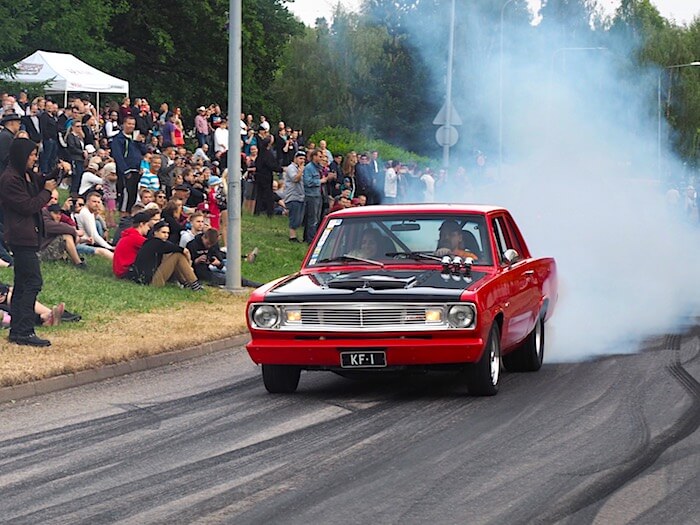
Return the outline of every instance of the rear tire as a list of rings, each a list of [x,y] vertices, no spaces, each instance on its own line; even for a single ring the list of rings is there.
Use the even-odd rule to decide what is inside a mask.
[[[532,372],[537,371],[541,368],[543,361],[545,345],[545,329],[544,314],[538,320],[532,331],[521,345],[517,349],[503,357],[503,361],[507,370],[511,372]]]
[[[297,389],[300,377],[301,368],[297,366],[285,365],[262,365],[262,376],[265,387],[269,393],[293,393]]]
[[[466,370],[467,388],[470,395],[475,396],[492,396],[498,393],[501,368],[500,335],[500,331],[498,324],[494,323],[491,330],[481,358],[478,362],[468,365]]]

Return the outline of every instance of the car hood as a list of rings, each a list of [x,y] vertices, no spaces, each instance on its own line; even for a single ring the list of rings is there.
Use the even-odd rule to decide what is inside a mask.
[[[356,301],[397,302],[404,301],[411,302],[458,301],[464,291],[475,286],[477,282],[485,277],[486,273],[473,271],[471,284],[461,276],[442,273],[440,269],[418,270],[402,270],[371,269],[352,272],[321,272],[296,274],[284,279],[268,290],[264,300],[268,302],[296,303],[301,302],[351,302]]]

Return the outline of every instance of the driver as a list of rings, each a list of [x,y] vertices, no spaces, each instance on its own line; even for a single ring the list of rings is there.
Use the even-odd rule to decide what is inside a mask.
[[[359,251],[355,250],[349,254],[356,257],[361,257],[367,259],[375,259],[382,258],[386,255],[382,252],[383,240],[383,236],[377,229],[369,228],[362,233]]]
[[[463,258],[469,257],[474,260],[478,259],[477,255],[465,248],[463,235],[464,233],[457,220],[449,219],[444,221],[440,228],[440,235],[437,248],[435,253],[438,257],[448,255],[459,256]]]

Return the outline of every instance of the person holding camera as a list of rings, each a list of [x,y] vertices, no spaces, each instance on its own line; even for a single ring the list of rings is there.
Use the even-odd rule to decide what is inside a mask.
[[[38,145],[29,139],[15,138],[10,146],[8,167],[0,174],[0,200],[5,216],[4,238],[14,255],[14,282],[9,341],[21,345],[44,347],[50,346],[50,341],[38,337],[34,331],[34,304],[43,284],[38,253],[43,233],[42,208],[48,203],[57,184],[55,178],[42,179],[33,169],[38,157]]]

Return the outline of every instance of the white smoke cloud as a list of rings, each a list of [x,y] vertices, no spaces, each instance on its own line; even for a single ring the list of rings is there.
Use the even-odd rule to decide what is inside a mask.
[[[601,354],[635,352],[642,337],[676,330],[685,314],[698,303],[697,285],[698,235],[675,213],[670,213],[665,201],[666,185],[660,182],[657,168],[656,71],[648,71],[626,80],[633,48],[621,54],[619,41],[615,50],[565,48],[556,42],[561,33],[552,27],[551,46],[544,37],[542,51],[533,55],[532,28],[525,28],[520,43],[515,28],[507,27],[507,49],[519,50],[503,57],[507,68],[504,85],[504,164],[497,174],[496,148],[490,147],[491,163],[485,180],[470,169],[474,184],[463,201],[506,206],[513,213],[534,256],[555,256],[559,270],[560,300],[550,328],[547,361],[581,360]],[[452,89],[456,107],[478,112],[484,131],[473,140],[493,145],[498,133],[498,53],[482,69],[458,67]],[[664,176],[684,170],[663,142]],[[499,20],[471,19],[460,24],[493,32]],[[469,158],[469,149],[458,145],[453,156]],[[445,59],[428,55],[429,63],[444,65]],[[436,79],[445,73],[437,69]]]

